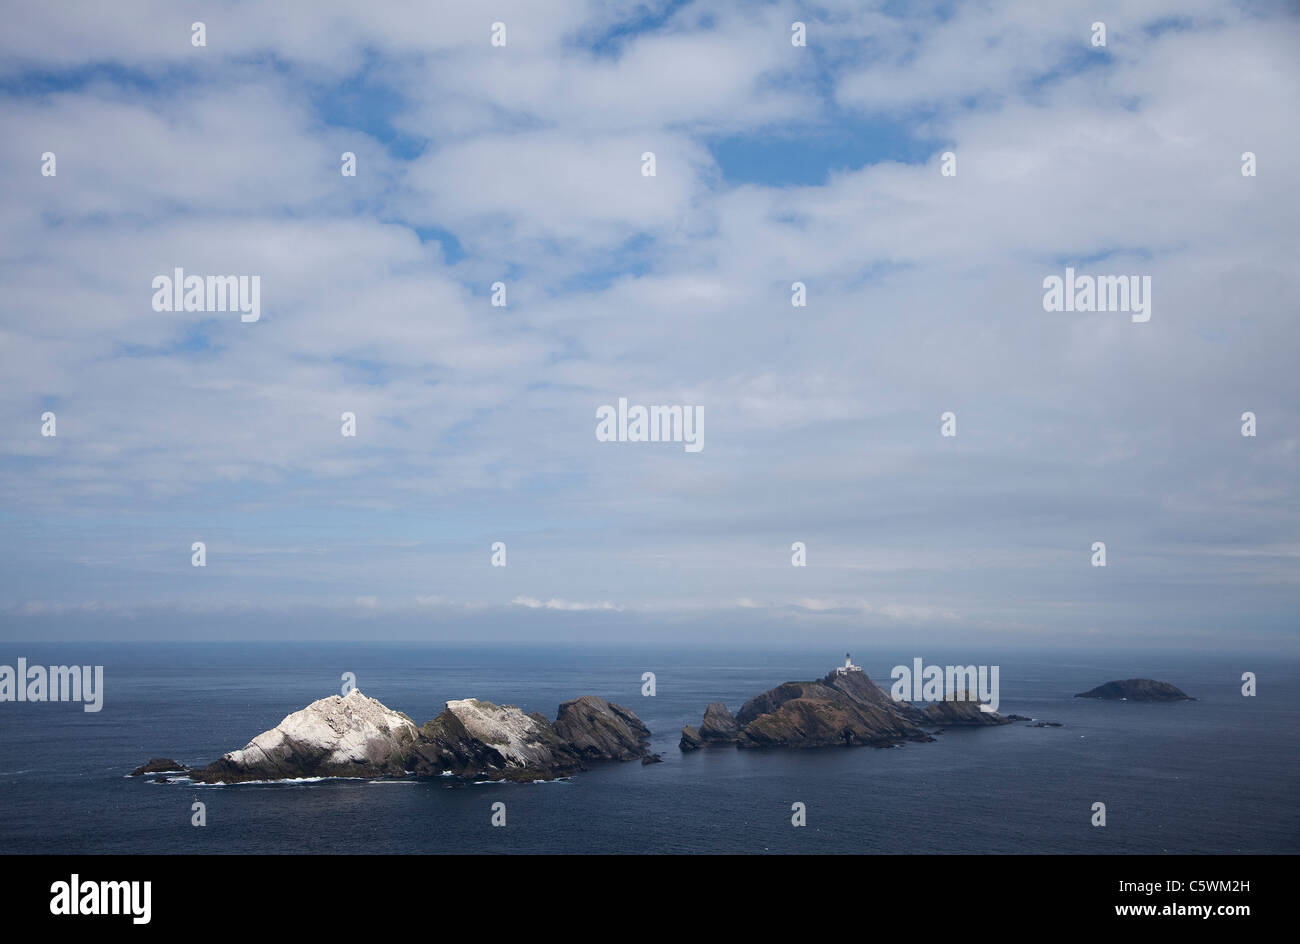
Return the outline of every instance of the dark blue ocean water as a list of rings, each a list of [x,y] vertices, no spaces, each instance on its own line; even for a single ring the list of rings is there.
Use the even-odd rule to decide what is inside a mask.
[[[683,723],[698,724],[708,700],[724,700],[734,711],[745,699],[785,680],[820,677],[840,653],[380,645],[4,645],[0,664],[103,664],[106,694],[103,712],[86,714],[78,704],[0,704],[0,851],[8,853],[497,853],[506,852],[1171,853],[1300,852],[1300,751],[1300,666],[1294,660],[1159,654],[961,653],[880,650],[853,654],[874,680],[887,684],[891,667],[921,654],[929,664],[995,663],[1001,666],[1001,711],[1063,722],[1064,728],[1003,727],[945,732],[934,742],[884,750],[865,748],[759,752],[715,749],[682,755],[676,746]],[[604,765],[563,782],[518,785],[348,781],[234,786],[157,785],[125,774],[154,755],[199,765],[237,747],[317,698],[338,693],[342,672],[353,671],[363,692],[423,723],[452,698],[479,697],[554,716],[558,703],[582,694],[597,694],[631,708],[649,725],[664,763]],[[1147,676],[1169,681],[1201,700],[1174,704],[1105,703],[1071,696],[1110,679]],[[1260,677],[1257,697],[1240,695],[1240,674],[1249,669]],[[207,805],[207,827],[189,825],[195,794]],[[808,826],[791,827],[791,803],[806,803]],[[506,802],[507,827],[491,827],[491,805]],[[1107,826],[1089,825],[1094,801],[1107,804]],[[657,696],[640,695],[645,670],[657,673]]]

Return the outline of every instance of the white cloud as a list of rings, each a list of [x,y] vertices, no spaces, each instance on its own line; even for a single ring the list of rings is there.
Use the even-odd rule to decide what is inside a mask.
[[[620,611],[624,608],[606,601],[591,602],[569,601],[555,598],[543,601],[539,599],[520,595],[514,598],[511,602],[515,605],[533,609],[546,609],[566,611],[580,611],[597,610]]]
[[[308,16],[246,5],[214,8],[205,51],[188,46],[188,22],[162,3],[106,12],[89,4],[57,26],[45,7],[27,6],[1,40],[8,72],[90,68],[94,79],[0,103],[5,309],[0,315],[0,480],[5,551],[0,599],[177,603],[193,593],[188,542],[210,540],[206,593],[228,601],[351,600],[360,608],[436,607],[640,613],[717,608],[938,623],[962,620],[1040,627],[1062,612],[1184,626],[1236,614],[1271,626],[1293,601],[1286,543],[1295,535],[1296,419],[1295,122],[1284,121],[1300,89],[1293,16],[1161,3],[1136,16],[1118,4],[961,6],[947,19],[913,9],[902,19],[873,8],[689,6],[602,56],[580,46],[636,12],[636,6],[507,4],[502,13],[413,3],[367,14],[351,3],[316,4]],[[818,161],[821,129],[883,112],[959,155],[956,179],[927,164],[868,163],[817,186],[734,185],[708,149],[711,134],[739,134],[756,146],[795,125]],[[1042,312],[1040,280],[1070,258],[1083,266],[1153,275],[1153,322]],[[594,441],[594,407],[617,398],[705,405],[709,446],[697,455]],[[149,280],[179,264],[194,273],[259,273],[263,320],[151,311]],[[1110,541],[1121,588],[1099,601],[1079,561],[1098,534]],[[1108,21],[1105,61],[1079,71],[1073,56],[1095,18]],[[428,144],[415,158],[382,139],[394,128]],[[789,46],[789,20],[807,18],[813,49]],[[499,538],[510,544],[509,570],[490,568],[486,549]],[[1262,417],[1258,442],[1235,435],[1243,409]],[[507,51],[486,44],[493,17],[510,24]],[[787,547],[808,540],[810,567],[790,568]],[[959,438],[938,437],[938,415],[957,411]],[[1160,589],[1191,574],[1197,586],[1173,601]],[[43,410],[58,412],[58,439],[38,436]],[[343,149],[359,154],[358,178],[338,175]],[[42,151],[58,151],[58,177],[38,176]],[[1259,178],[1237,172],[1243,150],[1259,154]],[[501,278],[511,304],[493,309],[486,291]],[[808,308],[788,304],[793,280],[808,283]],[[343,410],[358,414],[357,439],[338,433]],[[642,151],[656,151],[658,177],[640,176]],[[1229,562],[1253,561],[1249,595]],[[1145,31],[1145,25],[1182,13],[1179,29]],[[461,251],[443,249],[426,228],[453,234]]]

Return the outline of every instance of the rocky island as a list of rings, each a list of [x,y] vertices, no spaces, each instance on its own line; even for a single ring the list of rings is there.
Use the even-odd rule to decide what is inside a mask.
[[[445,710],[421,728],[407,767],[418,777],[449,775],[482,779],[525,781],[556,778],[585,769],[588,762],[642,758],[648,753],[649,731],[631,711],[592,695],[561,704],[554,725],[539,713],[527,714],[515,706],[499,706],[475,699],[448,702]]]
[[[903,742],[934,740],[920,726],[977,726],[1009,724],[1012,719],[980,709],[980,703],[968,692],[921,708],[894,699],[859,668],[847,662],[818,681],[786,682],[748,700],[734,717],[723,703],[710,703],[699,728],[684,726],[679,746],[685,752],[720,743],[746,748],[852,745],[893,746]]]
[[[482,780],[529,781],[561,777],[586,769],[591,762],[633,760],[647,756],[650,732],[631,711],[596,696],[586,696],[561,704],[554,724],[543,715],[476,699],[454,700],[436,717],[419,728],[408,716],[354,690],[343,696],[329,696],[285,717],[276,727],[257,736],[242,749],[230,752],[203,768],[189,769],[167,758],[153,760],[134,771],[133,776],[159,771],[180,772],[190,780],[209,784],[333,777],[356,778],[448,776]]]
[[[1093,698],[1109,700],[1154,701],[1172,701],[1195,700],[1171,684],[1150,679],[1129,679],[1108,682],[1086,692],[1075,694],[1076,698]]]
[[[180,773],[187,772],[189,768],[169,758],[152,758],[147,763],[136,768],[129,776],[135,777],[149,774],[172,773]]]

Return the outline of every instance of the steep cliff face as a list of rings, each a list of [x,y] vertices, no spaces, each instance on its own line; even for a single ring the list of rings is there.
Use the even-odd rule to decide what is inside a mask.
[[[202,769],[190,771],[190,778],[204,783],[225,783],[319,777],[351,777],[368,778],[401,774],[410,751],[417,738],[417,728],[410,718],[355,690],[344,697],[336,695],[321,699],[285,717],[276,727],[257,736],[241,750],[232,751]]]
[[[1111,681],[1083,693],[1078,693],[1074,697],[1114,700],[1147,701],[1170,701],[1195,700],[1171,684],[1146,678]]]
[[[741,736],[741,726],[723,702],[711,702],[707,707],[697,735],[706,743],[735,743]]]
[[[650,731],[635,714],[621,706],[590,694],[565,703],[559,706],[554,727],[556,734],[562,742],[584,760],[631,760],[647,753]]]

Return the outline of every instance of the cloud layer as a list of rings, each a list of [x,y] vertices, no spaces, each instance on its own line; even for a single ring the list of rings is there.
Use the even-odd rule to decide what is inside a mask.
[[[1300,549],[1297,285],[1298,19],[1285,4],[934,4],[505,4],[492,11],[424,4],[219,4],[193,15],[161,1],[120,7],[20,5],[0,42],[3,311],[0,321],[0,633],[167,635],[196,618],[203,634],[306,635],[324,623],[407,637],[588,638],[718,640],[932,637],[1294,647]],[[595,408],[623,396],[636,403],[703,405],[707,448],[596,441]],[[1152,276],[1152,318],[1042,310],[1042,279],[1065,270]],[[263,317],[152,310],[150,279],[180,266],[194,274],[259,274]],[[190,567],[191,542],[206,542],[208,567]],[[190,21],[202,15],[208,45],[192,47]],[[492,541],[508,545],[508,567],[490,566]],[[1107,568],[1090,566],[1092,542],[1107,542]],[[1258,436],[1240,436],[1242,412],[1258,415]],[[808,567],[791,567],[792,542],[807,544]],[[356,413],[358,436],[340,436],[341,413]],[[943,412],[956,413],[958,436],[939,436]],[[44,411],[57,414],[57,438],[40,436]],[[806,23],[808,46],[790,45],[792,22]],[[343,151],[356,154],[357,176],[339,174]],[[791,307],[793,282],[806,284],[808,306]],[[1244,151],[1257,155],[1258,176],[1241,176]],[[57,177],[40,175],[43,153],[57,155]],[[1107,24],[1106,47],[1090,44],[1094,21]],[[492,23],[506,23],[506,46],[490,45]],[[507,306],[490,304],[494,282],[506,283]],[[956,177],[939,173],[946,151],[957,155]]]

